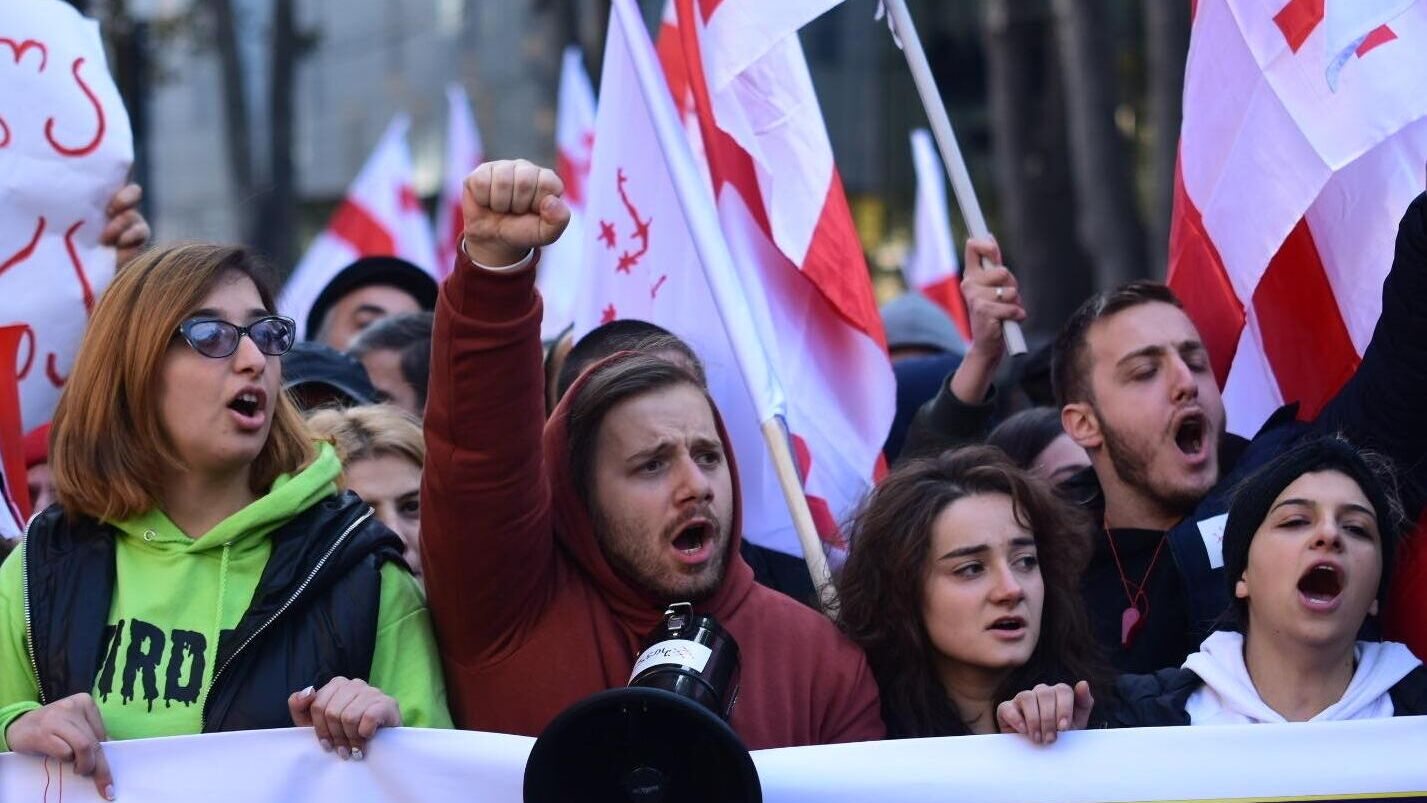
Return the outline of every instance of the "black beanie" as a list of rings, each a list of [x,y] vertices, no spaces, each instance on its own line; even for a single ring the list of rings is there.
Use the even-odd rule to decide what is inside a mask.
[[[360,258],[344,268],[327,284],[313,303],[308,315],[305,336],[306,341],[317,340],[327,314],[332,307],[346,295],[358,289],[373,285],[391,285],[411,295],[425,312],[433,310],[438,296],[438,284],[432,276],[411,262],[393,256],[370,256]]]
[[[1340,436],[1313,437],[1299,443],[1267,464],[1244,481],[1235,493],[1229,512],[1222,543],[1225,577],[1233,607],[1241,626],[1247,622],[1246,603],[1235,596],[1235,587],[1246,569],[1251,542],[1273,503],[1287,486],[1306,473],[1328,470],[1338,471],[1354,480],[1372,505],[1377,518],[1382,550],[1382,570],[1377,597],[1381,607],[1385,602],[1403,517],[1391,475],[1384,458],[1369,455]]]

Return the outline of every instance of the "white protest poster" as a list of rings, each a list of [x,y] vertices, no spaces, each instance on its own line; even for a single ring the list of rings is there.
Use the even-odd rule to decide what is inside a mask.
[[[128,116],[108,70],[97,24],[60,0],[3,0],[0,4],[0,325],[25,325],[17,361],[24,431],[49,421],[95,299],[112,278],[115,265],[115,250],[98,245],[109,199],[124,183],[134,156]]]
[[[1002,735],[903,740],[754,751],[764,803],[1011,803],[1065,803],[1311,801],[1327,802],[1419,800],[1427,796],[1426,716],[1340,722],[1100,730],[1064,734],[1054,745],[1038,746],[1019,736]],[[473,803],[521,803],[525,764],[535,739],[501,734],[402,728],[380,731],[361,762],[344,761],[321,751],[310,729],[246,732],[107,743],[104,749],[113,773],[117,799],[150,803],[304,803],[308,801],[391,803],[466,801]],[[0,801],[7,803],[98,803],[93,783],[54,761],[0,752]]]

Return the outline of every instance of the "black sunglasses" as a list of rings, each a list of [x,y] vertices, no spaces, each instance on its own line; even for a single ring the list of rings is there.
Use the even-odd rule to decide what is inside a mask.
[[[219,359],[228,357],[236,351],[241,337],[247,335],[262,353],[271,356],[280,356],[288,352],[295,342],[296,323],[290,318],[274,315],[261,318],[244,327],[222,320],[197,318],[184,321],[177,330],[195,351],[207,357]]]

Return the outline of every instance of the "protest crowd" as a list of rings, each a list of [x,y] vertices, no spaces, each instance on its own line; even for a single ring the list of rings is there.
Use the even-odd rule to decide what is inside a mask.
[[[882,420],[875,469],[847,509],[814,514],[830,565],[830,585],[802,555],[749,539],[756,481],[780,493],[759,452],[734,451],[743,411],[721,403],[714,373],[728,362],[663,322],[622,315],[590,327],[551,328],[538,279],[573,216],[567,183],[551,166],[500,158],[469,169],[459,189],[460,225],[435,273],[395,253],[364,253],[334,269],[301,309],[286,308],[278,267],[245,246],[155,238],[139,209],[142,188],[126,182],[112,192],[99,244],[115,255],[114,276],[97,296],[51,417],[20,441],[26,478],[24,535],[0,542],[0,749],[65,761],[109,800],[124,797],[104,750],[114,740],[309,726],[323,750],[362,761],[383,727],[453,728],[535,736],[579,700],[628,684],[650,636],[680,602],[715,620],[737,645],[741,666],[728,724],[748,749],[1010,732],[1045,746],[1069,730],[1350,720],[1427,714],[1427,589],[1413,572],[1427,487],[1427,191],[1399,216],[1373,333],[1352,375],[1311,413],[1288,399],[1246,438],[1232,433],[1217,355],[1179,287],[1142,279],[1094,293],[1042,348],[1011,358],[1006,325],[1034,319],[994,237],[967,238],[954,313],[914,290],[882,309],[879,369],[897,382],[895,419]],[[880,378],[846,353],[822,367],[854,397]],[[845,266],[867,284],[861,254]]]

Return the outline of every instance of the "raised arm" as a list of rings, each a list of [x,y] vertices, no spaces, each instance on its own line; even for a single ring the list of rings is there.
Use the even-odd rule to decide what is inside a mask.
[[[1005,321],[1024,321],[1026,317],[1015,278],[1002,263],[1001,253],[995,241],[971,238],[967,242],[961,288],[971,320],[973,339],[967,354],[955,371],[942,385],[937,395],[923,405],[911,423],[901,459],[930,456],[951,448],[982,441],[989,431],[993,409],[993,380],[1005,353],[1001,324]],[[998,266],[989,270],[978,269],[983,257]]]
[[[1325,433],[1342,431],[1361,445],[1389,454],[1408,476],[1406,500],[1412,508],[1422,504],[1424,474],[1423,455],[1427,453],[1427,416],[1423,416],[1423,404],[1427,397],[1427,192],[1413,200],[1399,226],[1393,265],[1383,284],[1381,314],[1358,370],[1314,421],[1314,428]],[[1407,512],[1415,518],[1415,509]]]
[[[463,198],[464,241],[454,273],[444,282],[436,308],[428,401],[424,424],[427,453],[422,486],[422,552],[431,613],[445,661],[466,667],[490,660],[518,640],[522,631],[536,616],[553,583],[554,554],[550,494],[543,468],[541,441],[544,422],[542,352],[539,338],[542,304],[535,290],[534,250],[554,242],[569,221],[569,212],[560,197],[564,187],[554,172],[521,160],[483,164],[466,179]]]

